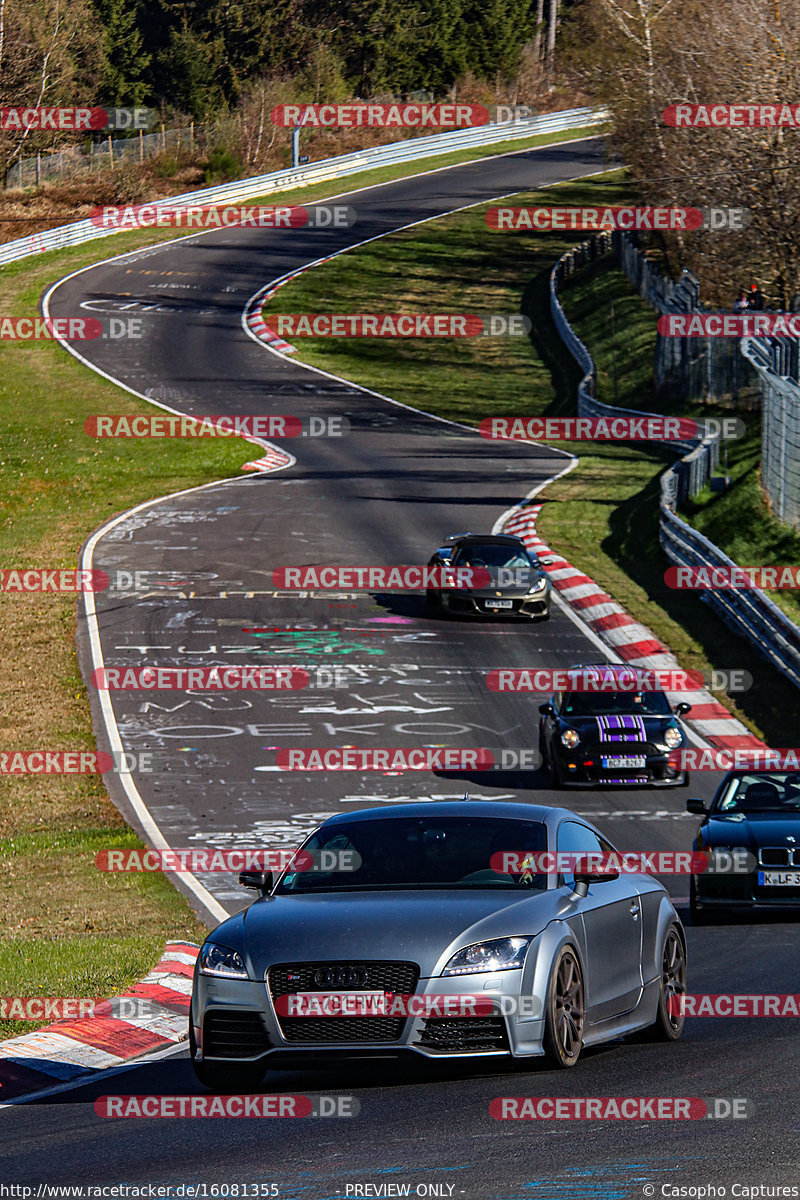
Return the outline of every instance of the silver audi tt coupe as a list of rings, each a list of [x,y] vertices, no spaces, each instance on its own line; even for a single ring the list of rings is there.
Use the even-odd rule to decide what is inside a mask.
[[[461,801],[423,802],[359,810],[330,818],[303,845],[313,869],[285,871],[275,882],[268,872],[242,874],[240,882],[261,892],[261,897],[210,933],[197,958],[191,1006],[190,1049],[196,1075],[210,1089],[243,1090],[257,1085],[267,1067],[299,1066],[302,1059],[383,1057],[415,1054],[434,1059],[479,1056],[533,1057],[546,1054],[555,1066],[574,1067],[582,1049],[648,1027],[657,1039],[676,1040],[684,1026],[677,999],[686,989],[686,945],[683,927],[664,887],[648,875],[588,874],[555,872],[576,862],[564,855],[613,853],[614,849],[596,829],[568,809],[475,800]]]

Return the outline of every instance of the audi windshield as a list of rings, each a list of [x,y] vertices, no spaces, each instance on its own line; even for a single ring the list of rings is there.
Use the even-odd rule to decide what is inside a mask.
[[[503,851],[546,851],[546,827],[540,822],[479,817],[375,818],[363,821],[355,820],[321,829],[302,846],[305,851],[356,852],[321,858],[327,863],[336,857],[337,865],[331,870],[287,871],[276,888],[276,895],[316,892],[415,889],[546,888],[546,875],[499,873],[490,866],[491,857]],[[350,863],[359,863],[354,871]]]

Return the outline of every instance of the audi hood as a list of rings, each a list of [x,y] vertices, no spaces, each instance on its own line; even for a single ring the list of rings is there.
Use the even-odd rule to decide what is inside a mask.
[[[247,909],[221,924],[206,940],[240,952],[253,979],[263,978],[269,966],[284,962],[362,959],[393,959],[418,962],[422,978],[432,976],[444,954],[481,940],[511,936],[533,936],[558,916],[559,898],[556,891],[531,890],[521,898],[516,890],[501,888],[454,892],[445,890],[319,893],[280,895],[257,900]]]

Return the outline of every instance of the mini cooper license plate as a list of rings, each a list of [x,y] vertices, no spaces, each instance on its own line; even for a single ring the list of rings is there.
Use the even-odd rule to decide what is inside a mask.
[[[759,886],[767,886],[800,887],[800,871],[759,871],[758,876],[758,880]]]
[[[603,768],[624,769],[645,768],[647,759],[643,756],[613,756],[611,757],[601,757],[601,764]]]

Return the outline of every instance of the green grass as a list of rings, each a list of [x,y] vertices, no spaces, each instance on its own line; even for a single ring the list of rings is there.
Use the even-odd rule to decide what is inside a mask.
[[[492,415],[537,416],[574,415],[580,371],[559,338],[549,311],[549,272],[556,258],[575,243],[575,235],[557,233],[513,235],[488,232],[481,207],[404,231],[340,256],[285,285],[264,310],[268,320],[279,312],[525,312],[532,321],[531,339],[380,341],[352,339],[294,339],[299,359],[430,412],[473,425]],[[665,562],[658,543],[659,477],[676,457],[665,449],[582,442],[558,444],[581,458],[579,467],[536,498],[545,503],[537,527],[546,541],[592,577],[671,648],[686,669],[745,668],[757,679],[751,691],[735,698],[719,697],[737,716],[773,745],[791,744],[796,691],[745,643],[733,636],[693,593],[675,593],[664,585]],[[577,275],[563,291],[565,311],[598,363],[600,400],[614,404],[613,364],[610,345],[610,302],[615,304],[618,404],[653,411],[652,378],[655,318],[608,256]],[[623,175],[619,172],[514,197],[514,204],[622,204],[636,201]],[[697,415],[714,416],[716,409],[697,405]]]

